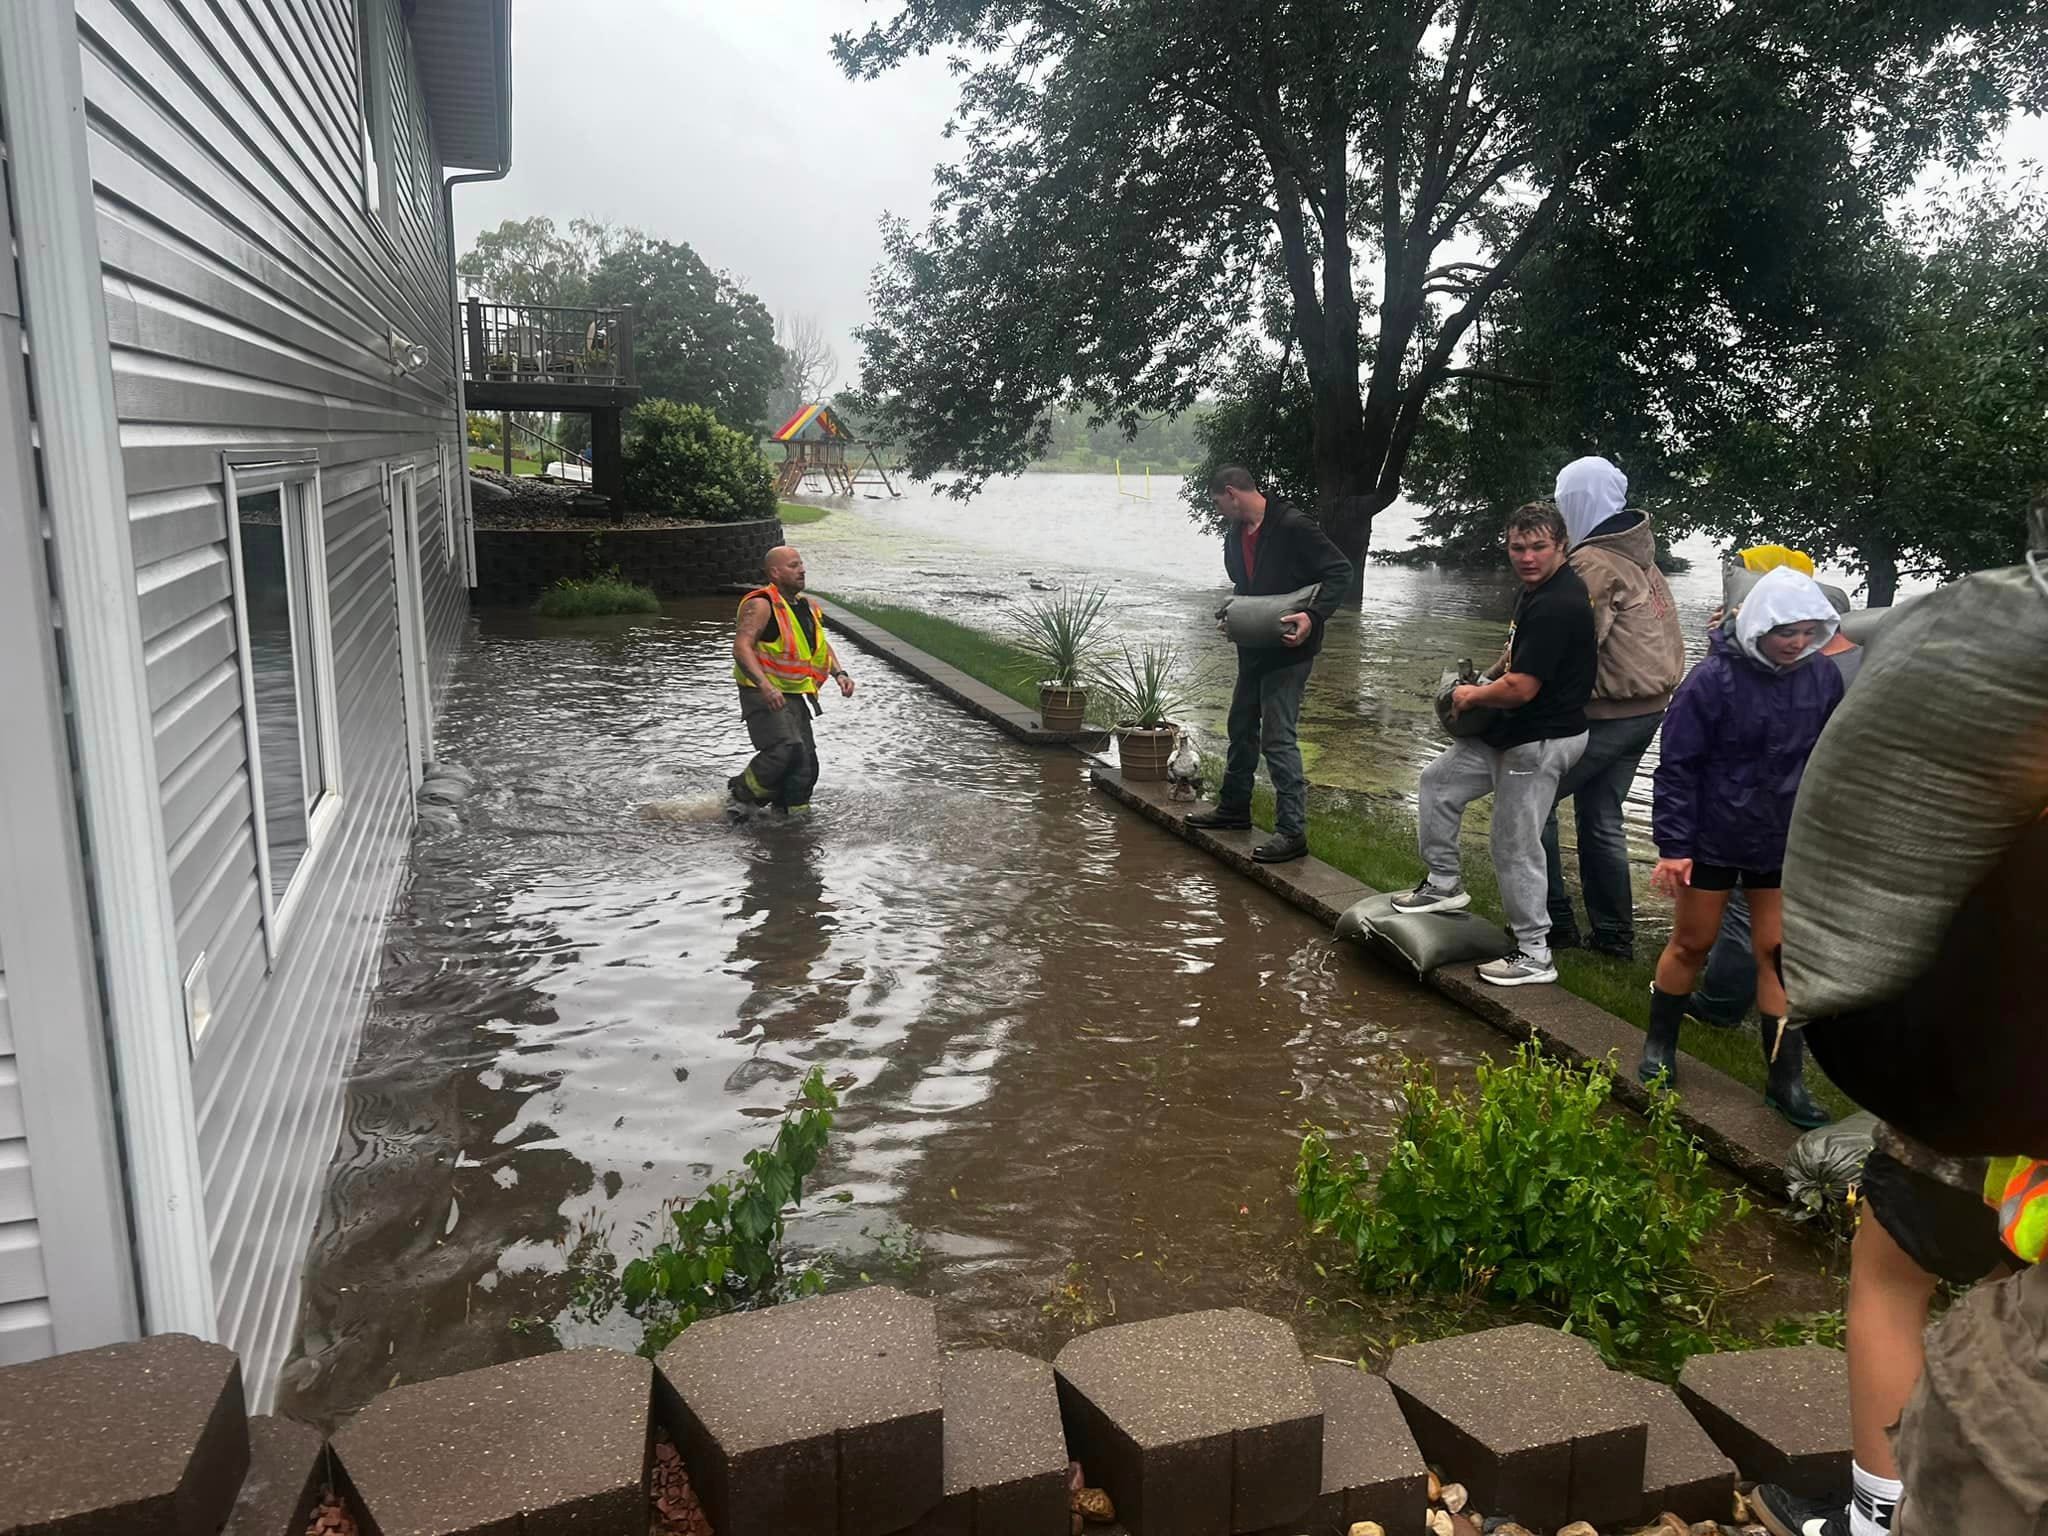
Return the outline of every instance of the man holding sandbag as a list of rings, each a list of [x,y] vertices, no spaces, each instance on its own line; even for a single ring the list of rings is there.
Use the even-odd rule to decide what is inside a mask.
[[[1263,496],[1248,469],[1230,464],[1217,470],[1209,484],[1213,502],[1226,522],[1224,564],[1236,595],[1219,616],[1219,628],[1238,643],[1238,671],[1229,714],[1227,767],[1215,807],[1188,816],[1188,825],[1218,829],[1248,829],[1255,773],[1262,750],[1275,789],[1275,834],[1252,851],[1254,859],[1274,864],[1306,856],[1306,778],[1298,743],[1298,719],[1307,681],[1328,620],[1348,591],[1352,567],[1312,518],[1285,502]]]

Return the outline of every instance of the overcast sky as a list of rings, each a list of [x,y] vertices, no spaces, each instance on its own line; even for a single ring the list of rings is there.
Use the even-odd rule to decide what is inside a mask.
[[[920,60],[874,83],[850,83],[830,60],[830,36],[892,13],[891,0],[517,0],[513,7],[513,169],[505,181],[457,188],[454,213],[461,250],[502,220],[545,213],[562,223],[579,215],[638,227],[657,238],[688,242],[713,267],[731,271],[774,312],[814,313],[837,339],[842,384],[852,382],[859,364],[849,332],[867,316],[867,281],[880,256],[878,220],[886,210],[922,221],[930,201],[931,169],[949,150],[941,135],[956,92],[942,61]],[[2014,126],[2007,153],[2048,159],[2048,124],[2035,118]]]

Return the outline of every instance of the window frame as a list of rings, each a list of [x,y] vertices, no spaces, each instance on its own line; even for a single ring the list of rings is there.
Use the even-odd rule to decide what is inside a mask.
[[[317,453],[223,454],[224,505],[246,759],[267,970],[274,970],[293,918],[342,812],[343,796],[330,593],[327,575],[323,497]],[[327,728],[313,733],[311,745],[320,767],[323,786],[320,796],[305,807],[306,848],[281,897],[274,889],[239,516],[241,498],[278,490],[289,618],[296,621],[303,603],[310,654],[302,656],[294,633],[295,702],[301,754],[308,753],[306,680],[310,676],[316,720]]]

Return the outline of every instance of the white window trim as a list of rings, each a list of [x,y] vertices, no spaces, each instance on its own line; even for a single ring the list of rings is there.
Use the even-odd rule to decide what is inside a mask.
[[[342,786],[323,507],[317,456],[309,452],[287,456],[223,455],[223,482],[245,743],[267,969],[275,970],[287,931],[342,810]],[[274,891],[239,526],[238,503],[242,496],[280,489],[280,515],[285,524],[287,601],[295,613],[302,600],[313,650],[309,658],[318,717],[328,727],[314,736],[325,788],[318,800],[306,809],[307,847],[281,900]],[[310,527],[297,539],[292,538],[290,501],[299,497],[299,514]],[[295,687],[302,752],[307,741],[304,691]]]
[[[444,565],[451,573],[459,570],[458,548],[458,524],[456,502],[451,474],[451,446],[444,438],[438,445],[439,491],[441,501]]]

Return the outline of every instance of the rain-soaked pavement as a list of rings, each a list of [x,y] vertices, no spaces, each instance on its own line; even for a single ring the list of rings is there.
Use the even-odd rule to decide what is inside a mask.
[[[692,1195],[764,1140],[812,1065],[843,1085],[841,1118],[792,1237],[937,1298],[948,1338],[1049,1349],[1089,1314],[1103,1321],[1241,1301],[1292,1318],[1307,1344],[1351,1353],[1353,1320],[1305,1304],[1334,1285],[1317,1279],[1288,1187],[1304,1119],[1355,1127],[1370,1148],[1391,1123],[1404,1052],[1461,1077],[1500,1039],[1445,1002],[1331,942],[1313,921],[1090,791],[1080,757],[1024,750],[868,657],[847,657],[864,685],[854,701],[831,700],[817,731],[825,772],[811,820],[728,823],[717,800],[747,751],[730,685],[730,602],[676,605],[660,618],[552,625],[488,614],[452,683],[437,730],[440,753],[478,776],[457,830],[422,830],[409,890],[394,918],[306,1279],[300,1346],[281,1387],[281,1412],[329,1421],[386,1387],[594,1338],[633,1345],[627,1319],[594,1334],[565,1317],[564,1242],[595,1221],[630,1252],[633,1228],[668,1198]],[[1741,1239],[1752,1268],[1815,1269],[1804,1246],[1762,1229]]]

